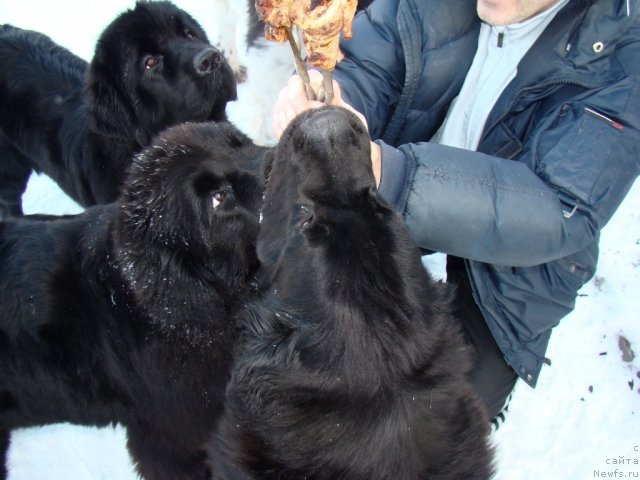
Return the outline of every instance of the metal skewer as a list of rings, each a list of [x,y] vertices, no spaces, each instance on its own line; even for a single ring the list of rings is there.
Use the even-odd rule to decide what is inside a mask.
[[[332,72],[320,68],[323,78],[323,90],[319,92],[318,100],[325,103],[326,105],[330,105],[334,97],[333,85]]]
[[[312,89],[310,79],[306,65],[302,58],[300,50],[290,28],[285,27],[285,29],[289,43],[293,52],[296,70],[305,85],[306,92],[308,100],[316,100],[316,96],[314,90]]]
[[[334,97],[332,73],[323,69],[319,69],[323,77],[323,87],[320,91],[317,96],[311,86],[310,77],[305,63],[302,57],[301,52],[290,28],[285,27],[286,34],[293,53],[297,73],[299,74],[305,85],[306,94],[309,100],[317,100],[329,105]]]

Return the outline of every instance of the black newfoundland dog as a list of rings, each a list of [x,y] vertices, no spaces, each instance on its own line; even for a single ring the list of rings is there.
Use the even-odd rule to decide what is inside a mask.
[[[161,129],[187,121],[224,121],[226,103],[236,98],[236,86],[233,74],[224,57],[210,45],[202,28],[187,13],[168,2],[141,2],[116,18],[99,38],[93,60],[88,64],[42,34],[6,25],[0,27],[0,216],[22,214],[21,199],[31,171],[43,172],[53,178],[67,194],[83,206],[110,203],[117,198],[126,168],[133,154],[139,152]]]
[[[359,120],[345,109],[325,108],[301,114],[282,136],[273,157],[266,192],[257,252],[261,263],[261,295],[247,306],[223,416],[209,450],[214,479],[401,480],[417,479],[486,480],[492,475],[492,450],[488,445],[489,423],[483,407],[465,377],[471,362],[455,318],[450,313],[450,296],[443,283],[435,283],[424,270],[419,253],[406,232],[402,219],[378,198],[370,164],[368,135]]]
[[[235,333],[232,317],[234,308],[255,291],[254,275],[257,265],[255,246],[264,184],[261,163],[262,151],[229,124],[201,123],[172,127],[135,159],[120,200],[112,205],[91,207],[83,214],[64,217],[22,217],[0,223],[0,443],[4,460],[11,429],[60,422],[100,426],[119,421],[127,428],[129,450],[142,478],[155,480],[204,479],[209,477],[205,449],[221,409],[228,378]]]

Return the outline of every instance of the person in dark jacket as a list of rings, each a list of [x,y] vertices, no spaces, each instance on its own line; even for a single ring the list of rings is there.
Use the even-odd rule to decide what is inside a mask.
[[[552,328],[574,308],[578,290],[596,273],[599,234],[631,187],[640,169],[640,28],[638,1],[614,0],[375,0],[369,9],[355,17],[353,39],[340,45],[345,56],[334,72],[335,103],[359,111],[372,137],[372,160],[381,196],[403,215],[413,239],[422,249],[447,253],[447,280],[458,284],[458,306],[470,342],[476,347],[476,366],[471,378],[493,416],[500,412],[518,377],[533,387],[539,378]],[[319,103],[307,101],[300,78],[294,75],[282,91],[274,109],[274,128],[278,135],[295,114]],[[319,74],[313,74],[314,85],[319,86]]]

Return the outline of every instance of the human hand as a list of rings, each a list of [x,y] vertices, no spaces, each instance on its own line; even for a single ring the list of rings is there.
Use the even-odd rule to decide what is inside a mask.
[[[308,109],[323,107],[324,103],[314,100],[309,100],[306,93],[306,86],[299,75],[293,75],[288,80],[287,85],[280,91],[272,113],[273,128],[276,138],[280,138],[283,132],[296,115]],[[340,87],[337,82],[333,80],[334,96],[330,104],[348,109],[358,117],[368,131],[368,125],[364,116],[348,104],[342,99]],[[371,156],[374,175],[376,179],[376,184],[379,184],[381,169],[381,148],[371,141]],[[323,76],[318,70],[310,70],[309,75],[312,88],[317,95],[323,86]]]
[[[272,119],[273,131],[276,137],[279,138],[290,122],[300,113],[308,109],[321,107],[323,103],[313,100],[309,100],[306,93],[306,88],[304,83],[299,75],[292,75],[288,80],[287,85],[280,90],[277,100],[272,112]],[[309,74],[312,89],[317,93],[320,89],[322,84],[322,75],[313,69]],[[334,88],[336,83],[334,80]]]
[[[272,113],[273,118],[273,128],[275,136],[279,138],[290,122],[300,113],[308,109],[321,107],[326,104],[315,100],[309,100],[306,93],[305,85],[299,75],[294,75],[289,78],[287,85],[280,91]],[[367,122],[363,115],[355,110],[342,99],[340,87],[337,82],[333,80],[334,97],[330,105],[342,107],[347,109],[354,113],[362,122],[368,130]],[[323,87],[323,78],[321,73],[316,70],[310,70],[309,74],[311,86],[317,97],[320,91]]]

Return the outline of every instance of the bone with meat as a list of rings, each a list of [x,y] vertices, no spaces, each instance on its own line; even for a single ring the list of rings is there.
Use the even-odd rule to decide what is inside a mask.
[[[339,48],[340,34],[343,33],[345,39],[350,39],[352,35],[352,22],[357,8],[357,0],[255,0],[255,6],[259,17],[265,24],[265,37],[270,40],[281,42],[290,40],[295,55],[297,50],[291,31],[294,26],[301,30],[303,41],[307,54],[307,61],[311,66],[321,69],[324,77],[325,97],[325,102],[330,103],[332,96],[332,85],[331,72],[335,67],[336,63],[344,57]],[[295,59],[298,69],[304,81],[308,84],[308,76],[304,79],[304,72],[300,72],[301,59]]]

